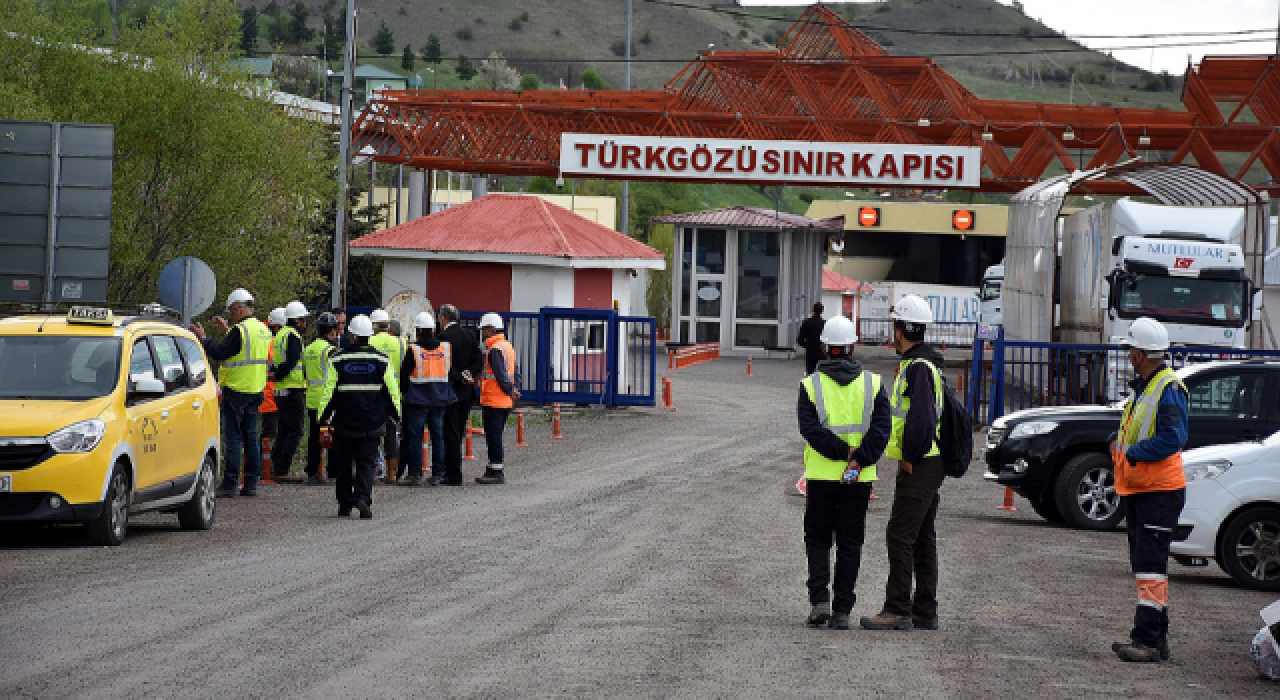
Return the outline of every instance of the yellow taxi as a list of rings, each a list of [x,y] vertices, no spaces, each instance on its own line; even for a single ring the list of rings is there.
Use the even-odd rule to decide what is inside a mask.
[[[126,313],[105,308],[76,306],[57,312],[17,315],[0,319],[0,522],[80,522],[86,524],[89,538],[94,544],[119,545],[127,534],[129,514],[150,511],[175,512],[182,529],[209,529],[215,520],[215,487],[220,446],[218,394],[201,345],[166,308],[150,305]]]

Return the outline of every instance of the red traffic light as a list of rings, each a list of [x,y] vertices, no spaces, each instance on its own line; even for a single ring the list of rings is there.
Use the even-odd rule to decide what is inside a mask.
[[[952,225],[954,230],[969,231],[974,228],[976,221],[975,211],[971,210],[953,210]]]
[[[864,206],[859,208],[858,217],[859,224],[864,227],[872,227],[879,226],[880,220],[880,209],[877,207]]]

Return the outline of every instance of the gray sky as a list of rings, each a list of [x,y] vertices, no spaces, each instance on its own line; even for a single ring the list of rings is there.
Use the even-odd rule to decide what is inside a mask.
[[[1278,23],[1278,0],[1049,0],[1021,0],[1026,14],[1072,37],[1080,35],[1120,35],[1272,29],[1270,35],[1194,37],[1173,37],[1157,39],[1102,38],[1079,40],[1085,45],[1099,49],[1127,47],[1142,47],[1129,50],[1118,50],[1113,53],[1118,59],[1145,69],[1180,74],[1184,72],[1189,53],[1193,62],[1198,62],[1203,55],[1240,54],[1274,54],[1276,50],[1274,30]],[[809,0],[737,0],[744,6],[809,5]],[[1165,47],[1159,45],[1225,41],[1245,39],[1253,39],[1250,43]],[[1010,6],[1013,0],[997,0]]]

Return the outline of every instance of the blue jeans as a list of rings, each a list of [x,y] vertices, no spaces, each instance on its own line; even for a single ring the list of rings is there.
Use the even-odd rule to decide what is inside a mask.
[[[258,422],[260,406],[263,400],[262,393],[246,394],[224,388],[221,403],[221,413],[223,433],[224,473],[220,488],[226,490],[235,490],[240,478],[242,451],[246,458],[244,489],[256,489],[262,469]]]
[[[499,408],[482,406],[482,421],[487,448],[488,458],[490,465],[504,465],[503,435],[507,418],[512,409],[507,408]]]
[[[402,459],[407,466],[407,476],[415,479],[423,474],[422,452],[424,431],[429,431],[431,444],[431,476],[442,476],[444,469],[444,458],[445,442],[443,425],[447,406],[437,406],[406,405],[401,450]]]

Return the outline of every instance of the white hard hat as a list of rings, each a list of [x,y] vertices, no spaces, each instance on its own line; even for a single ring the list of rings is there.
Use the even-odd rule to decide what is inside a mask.
[[[239,303],[244,304],[253,304],[254,300],[253,296],[246,290],[242,288],[237,288],[231,292],[227,299],[226,308],[230,308],[235,304]]]
[[[415,317],[413,325],[415,329],[430,329],[434,330],[436,327],[436,321],[432,314],[428,312],[421,312]]]
[[[282,307],[278,307],[269,312],[266,323],[269,325],[281,326],[285,325],[286,319],[286,309]]]
[[[1146,351],[1163,351],[1169,348],[1169,340],[1167,330],[1160,322],[1148,317],[1143,317],[1136,320],[1130,325],[1126,337],[1120,342],[1123,345]]]
[[[290,319],[304,318],[309,316],[309,312],[304,303],[295,300],[288,303],[283,311],[286,319]]]
[[[387,323],[391,320],[388,312],[383,309],[379,308],[372,311],[368,318],[373,323]]]
[[[890,319],[919,324],[928,324],[934,322],[933,313],[927,301],[918,295],[910,294],[904,296],[890,309]]]
[[[820,341],[827,346],[847,346],[855,344],[858,339],[856,327],[850,319],[842,315],[837,315],[826,321],[820,335]]]
[[[496,313],[491,312],[483,315],[480,320],[479,325],[481,328],[488,327],[498,330],[504,329],[504,325],[502,317]]]
[[[361,337],[371,337],[374,333],[372,322],[368,316],[362,315],[358,315],[351,320],[348,324],[347,329],[351,334]]]

